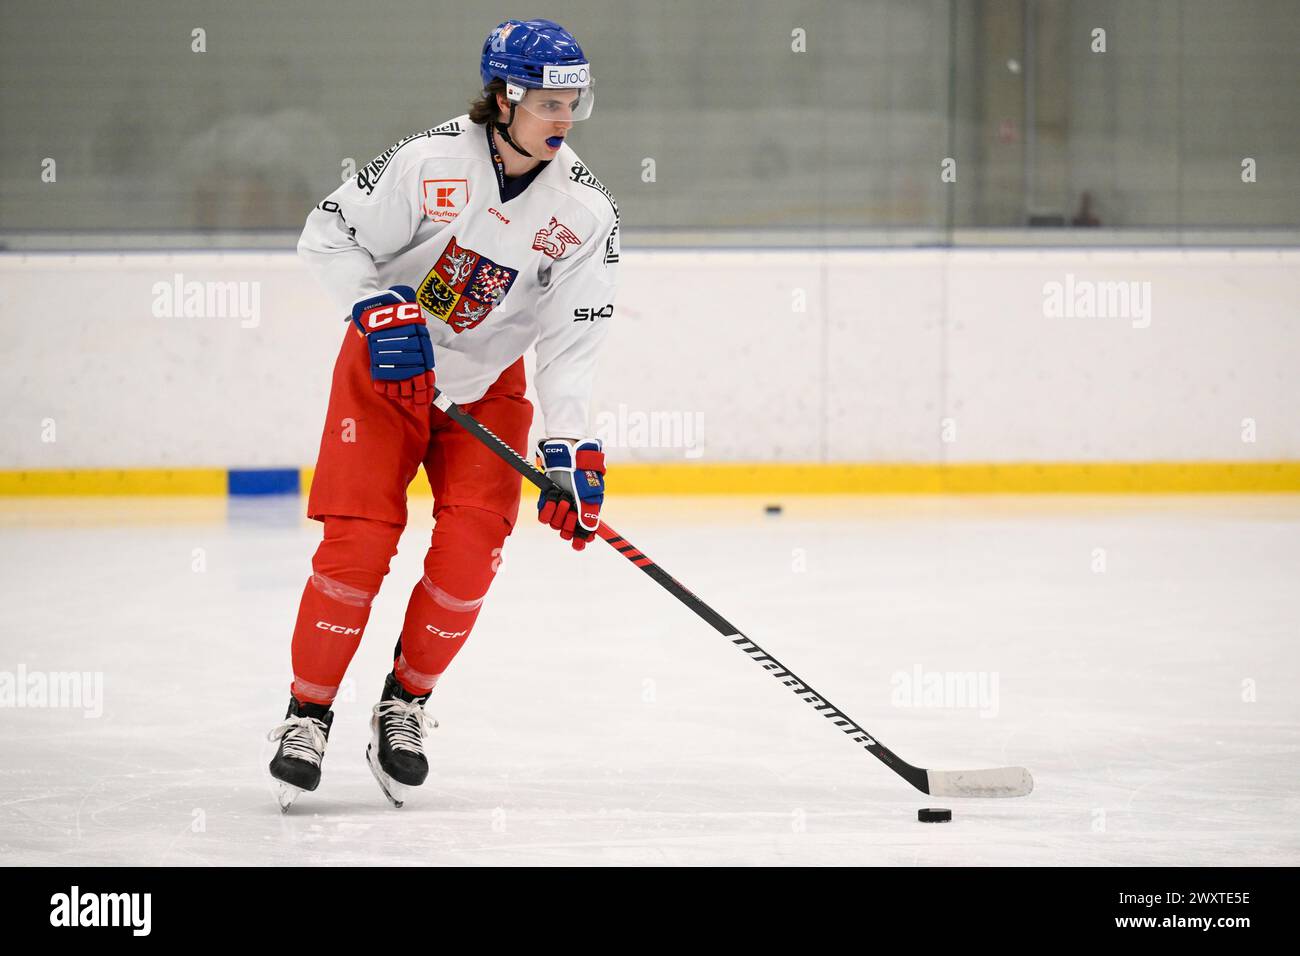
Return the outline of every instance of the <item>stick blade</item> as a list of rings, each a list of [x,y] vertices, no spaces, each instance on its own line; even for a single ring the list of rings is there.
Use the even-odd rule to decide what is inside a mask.
[[[1022,767],[1001,768],[960,771],[927,771],[929,794],[936,796],[971,797],[1016,797],[1028,795],[1033,789],[1033,780],[1028,770]]]

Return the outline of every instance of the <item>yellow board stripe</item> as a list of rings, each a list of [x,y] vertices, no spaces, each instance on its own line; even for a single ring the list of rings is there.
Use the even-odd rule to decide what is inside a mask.
[[[407,489],[407,496],[417,498],[431,498],[431,490],[422,464]],[[314,475],[315,468],[300,468],[300,483],[301,493],[304,497],[308,495]]]
[[[820,464],[726,463],[612,464],[609,476],[609,494],[791,494],[1128,493],[1300,492],[1300,461],[1267,462],[993,463],[933,465],[927,464]],[[226,469],[88,469],[0,471],[0,496],[131,495],[227,495]],[[407,491],[410,497],[429,498],[428,483],[421,469]],[[315,469],[301,469],[301,492],[306,495]]]
[[[406,490],[408,498],[431,498],[431,490],[422,464]],[[299,469],[299,486],[304,497],[308,495],[314,475],[315,468],[310,467]]]
[[[227,468],[204,468],[200,469],[95,469],[0,471],[0,495],[11,496],[133,495],[150,496],[183,495],[227,495]]]
[[[612,466],[607,477],[610,494],[727,494],[750,493],[868,494],[1037,493],[1199,493],[1222,492],[1300,492],[1300,461],[1274,462],[1000,463],[922,464],[647,464]]]

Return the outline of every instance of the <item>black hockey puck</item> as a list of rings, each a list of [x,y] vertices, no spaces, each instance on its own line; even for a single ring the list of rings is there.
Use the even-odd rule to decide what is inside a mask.
[[[769,515],[780,515],[783,511],[782,505],[778,504],[768,504],[765,508],[765,513]]]
[[[923,808],[918,811],[918,820],[921,822],[936,823],[941,822],[950,822],[952,819],[952,810],[944,808]]]

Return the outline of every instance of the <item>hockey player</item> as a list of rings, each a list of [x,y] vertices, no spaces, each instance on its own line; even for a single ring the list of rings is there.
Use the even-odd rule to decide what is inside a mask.
[[[616,202],[565,141],[574,124],[590,115],[594,101],[590,65],[573,35],[555,22],[506,20],[490,33],[481,52],[482,95],[468,113],[403,139],[374,159],[311,212],[297,248],[351,322],[338,356],[307,514],[325,526],[301,600],[292,640],[293,683],[286,719],[270,733],[280,744],[270,767],[282,808],[318,785],[338,687],[362,637],[375,598],[407,519],[405,490],[423,462],[432,488],[435,524],[421,577],[411,592],[391,671],[372,713],[367,761],[389,801],[400,807],[407,787],[422,784],[429,770],[423,739],[436,724],[423,711],[430,693],[473,629],[519,511],[521,478],[430,403],[436,386],[518,451],[526,444],[533,412],[525,393],[523,352],[536,345],[535,384],[549,436],[537,445],[540,461],[565,494],[538,501],[538,517],[580,551],[597,529],[604,492],[603,449],[588,433],[588,404],[597,354],[613,310],[619,222]]]

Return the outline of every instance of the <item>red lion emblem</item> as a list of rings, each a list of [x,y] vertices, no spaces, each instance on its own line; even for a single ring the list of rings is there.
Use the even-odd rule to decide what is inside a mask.
[[[568,227],[558,221],[553,215],[547,228],[538,231],[535,236],[532,249],[543,252],[552,259],[556,259],[563,255],[569,244],[580,245],[582,240]]]

